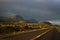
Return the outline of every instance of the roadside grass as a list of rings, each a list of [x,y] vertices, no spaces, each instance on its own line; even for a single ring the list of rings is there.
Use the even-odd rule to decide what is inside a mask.
[[[60,27],[56,27],[56,28],[58,31],[59,33],[60,31]]]

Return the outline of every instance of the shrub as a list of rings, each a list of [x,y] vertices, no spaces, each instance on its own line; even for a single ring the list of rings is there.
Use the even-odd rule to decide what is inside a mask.
[[[25,26],[24,29],[26,29],[26,30],[30,28],[27,26]]]
[[[8,33],[16,31],[20,31],[20,27],[19,26],[11,27],[13,26],[9,26],[5,27],[0,27],[0,33]]]

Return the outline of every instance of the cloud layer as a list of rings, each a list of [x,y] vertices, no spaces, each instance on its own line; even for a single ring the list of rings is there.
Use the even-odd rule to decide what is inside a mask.
[[[60,20],[60,4],[59,6],[60,1],[58,0],[0,0],[0,7],[1,5],[0,10],[0,15],[10,15],[8,16],[13,15],[17,15],[15,14],[20,15],[21,15],[26,19],[34,18],[38,20]]]

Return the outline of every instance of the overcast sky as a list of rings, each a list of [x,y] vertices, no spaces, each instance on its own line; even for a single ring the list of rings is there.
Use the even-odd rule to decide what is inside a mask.
[[[58,0],[0,0],[0,16],[3,15],[3,16],[7,16],[20,15],[26,19],[30,19],[33,18],[39,20],[60,20],[60,1]]]

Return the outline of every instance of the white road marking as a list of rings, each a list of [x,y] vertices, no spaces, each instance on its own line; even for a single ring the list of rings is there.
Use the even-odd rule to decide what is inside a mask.
[[[40,37],[50,31],[51,29],[47,31],[46,31],[43,33],[32,39],[30,40],[34,40]]]

